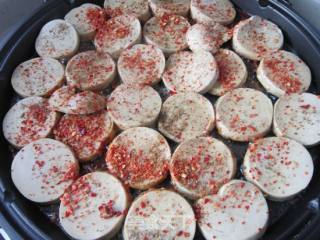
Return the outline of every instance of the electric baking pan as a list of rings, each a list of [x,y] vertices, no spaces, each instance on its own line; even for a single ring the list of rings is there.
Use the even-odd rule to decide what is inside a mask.
[[[56,205],[41,207],[32,203],[21,196],[13,185],[10,174],[10,170],[13,153],[4,138],[1,129],[0,142],[0,224],[8,233],[12,239],[67,239],[68,237],[55,222],[56,217],[55,212]],[[262,240],[312,240],[320,239],[320,213],[319,209],[320,191],[320,145],[309,149],[314,161],[315,169],[314,176],[308,188],[292,200],[280,203],[268,201],[270,212],[269,226]],[[313,81],[309,91],[316,94],[320,94],[320,36],[301,18],[292,10],[285,0],[232,0],[236,7],[240,10],[240,14],[244,13],[259,15],[276,23],[283,31],[286,40],[284,48],[296,53],[308,64],[312,71]],[[34,45],[38,32],[45,23],[56,18],[62,18],[72,8],[79,5],[84,1],[51,0],[45,4],[27,20],[18,29],[0,52],[0,111],[1,123],[6,112],[15,100],[15,95],[10,83],[11,74],[18,64],[30,58],[35,54]],[[241,178],[241,162],[246,146],[240,143],[231,145],[237,156],[239,169],[237,178]],[[96,3],[102,6],[102,1],[85,1]],[[203,239],[198,232],[195,239]]]

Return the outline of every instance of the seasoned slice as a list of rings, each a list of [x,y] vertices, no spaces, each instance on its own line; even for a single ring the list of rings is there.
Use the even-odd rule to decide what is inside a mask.
[[[45,24],[42,28],[36,40],[35,45],[35,49],[39,56],[44,57],[49,57],[59,59],[68,58],[74,55],[78,49],[79,45],[79,37],[77,32],[73,26],[69,23],[63,20],[59,19],[55,19]]]
[[[217,81],[209,92],[214,95],[221,96],[230,91],[236,88],[240,87],[245,83],[247,79],[248,73],[246,66],[241,58],[237,54],[230,50],[226,49],[220,49],[215,56],[219,70],[219,77]]]
[[[191,0],[191,6],[190,8],[191,12],[191,16],[195,21],[203,23],[216,22],[225,25],[232,23],[236,15],[236,12],[233,5],[232,4],[229,0]]]
[[[109,143],[113,138],[115,134],[115,130],[114,125],[109,116],[106,110],[99,113],[92,114],[86,115],[71,115],[65,114],[61,119],[54,130],[55,139],[59,140],[70,146],[75,153],[77,157],[80,161],[89,161],[102,154],[105,144]]]
[[[234,180],[222,186],[217,195],[210,195],[198,200],[195,206],[196,213],[198,216],[198,224],[201,232],[207,240],[217,239],[230,240],[238,239],[239,240],[256,240],[261,238],[266,229],[269,215],[267,203],[263,195],[258,188],[248,182],[239,180]]]
[[[98,30],[94,40],[94,44],[98,52],[109,53],[113,58],[117,59],[122,51],[140,42],[141,40],[141,26],[139,20],[135,17],[131,15],[120,15],[109,20],[102,26]]]
[[[141,126],[154,126],[159,114],[161,109],[162,101],[160,96],[152,87],[148,86],[133,86],[122,84],[115,89],[110,96],[107,107],[108,107],[108,111],[112,119],[120,129],[124,130],[129,128]]]
[[[162,78],[165,85],[170,91],[175,92],[193,92],[204,93],[210,90],[218,79],[219,73],[218,67],[215,59],[210,52],[202,51],[191,52],[189,51],[181,51],[170,56],[167,62],[165,71]]]
[[[320,97],[309,93],[303,93],[301,94],[297,94],[285,95],[279,98],[274,107],[273,128],[274,133],[279,137],[283,136],[297,141],[306,146],[312,146],[320,143]]]
[[[160,80],[165,67],[165,58],[161,50],[153,45],[137,44],[131,48],[123,51],[118,60],[118,71],[122,81],[127,84],[138,85],[153,85],[157,84]]]
[[[58,61],[54,59],[50,58],[34,58],[24,62],[17,66],[12,75],[11,80],[12,86],[16,93],[23,97],[36,96],[48,96],[62,84],[64,80],[64,68],[62,64]]]
[[[144,38],[146,43],[157,46],[163,51],[165,55],[168,55],[187,48],[186,33],[190,25],[188,21],[184,17],[176,15],[165,15],[161,17],[154,17],[147,21],[143,29]]]
[[[278,26],[273,23],[258,16],[253,16],[248,19],[241,21],[236,25],[234,29],[233,40],[233,49],[240,55],[249,59],[254,60],[260,60],[265,57],[269,54],[280,49],[283,45],[284,39],[282,32]]]
[[[181,15],[185,17],[187,16],[190,9],[190,0],[149,0],[149,4],[151,9],[155,16],[160,17],[164,15]]]
[[[58,141],[52,139],[44,138],[35,141],[27,145],[16,154],[11,165],[11,175],[13,182],[21,194],[29,200],[39,203],[49,203],[58,200],[67,188],[71,185],[73,181],[78,175],[79,168],[77,160],[68,146]]]
[[[171,155],[170,148],[165,138],[159,133],[153,129],[142,127],[138,127],[136,128],[132,128],[125,131],[118,135],[109,146],[106,158],[106,162],[109,170],[116,175],[123,181],[131,187],[137,189],[147,189],[156,185],[164,180],[168,173],[168,167]]]
[[[273,106],[271,100],[266,95],[259,91],[248,88],[238,88],[227,93],[218,99],[215,106],[217,117],[217,126],[218,132],[224,137],[236,141],[250,141],[262,137],[267,134],[271,127],[273,115]]]
[[[281,137],[270,137],[268,138],[260,139],[251,144],[245,156],[243,165],[245,178],[254,183],[272,200],[279,201],[283,201],[291,198],[306,188],[311,180],[313,174],[314,168],[312,159],[308,151],[300,144],[296,141]]]
[[[160,115],[158,125],[159,130],[166,136],[172,140],[176,142],[180,142],[197,137],[202,136],[208,135],[213,129],[215,124],[215,113],[212,104],[204,97],[199,94],[190,92],[184,93],[179,93],[169,97],[164,103]]]
[[[170,164],[170,170],[172,183],[179,192],[189,198],[194,199],[217,193],[220,187],[231,180],[234,176],[236,172],[236,160],[228,147],[222,142],[216,139],[209,137],[200,137],[185,141],[178,146],[173,155]]]
[[[129,204],[129,196],[125,188],[119,180],[110,174],[103,172],[92,172],[81,177],[75,181],[62,197],[59,212],[60,223],[62,227],[68,235],[75,239],[83,240],[104,239],[111,239],[121,229]]]
[[[257,78],[267,91],[274,95],[279,97],[285,94],[297,93],[301,93],[307,90],[311,83],[311,72],[309,68],[299,57],[292,53],[285,51],[282,50],[275,52],[262,59],[257,70]]]
[[[49,109],[48,103],[45,98],[37,97],[29,97],[20,101],[13,106],[7,113],[4,118],[3,123],[3,132],[4,136],[8,142],[17,148],[21,148],[26,145],[33,141],[43,138],[48,137],[51,133],[55,125],[59,118],[58,113]]]
[[[88,51],[82,52],[76,55],[71,59],[69,61],[66,68],[66,78],[68,84],[82,90],[89,90],[93,91],[102,90],[108,86],[114,79],[116,75],[116,65],[111,56],[105,53],[99,53],[92,50]]]
[[[140,195],[132,204],[128,212],[127,218],[126,218],[123,230],[123,236],[124,240],[135,239],[163,239],[192,240],[194,237],[196,228],[195,217],[192,209],[188,202],[185,199],[175,192],[164,189],[159,189],[146,192]]]

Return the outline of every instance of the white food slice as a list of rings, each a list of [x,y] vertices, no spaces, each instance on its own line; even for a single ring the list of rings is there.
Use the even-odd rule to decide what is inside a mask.
[[[134,239],[174,239],[178,240],[182,239],[186,240],[194,238],[196,226],[194,213],[189,203],[185,199],[175,192],[164,189],[159,189],[146,192],[140,195],[132,204],[129,210],[123,229],[123,237],[125,240]]]
[[[232,181],[224,185],[219,191],[217,195],[210,195],[198,200],[195,206],[196,214],[198,217],[198,224],[201,232],[207,240],[217,239],[230,240],[238,239],[239,240],[256,240],[261,238],[266,229],[269,216],[269,212],[267,203],[263,195],[259,189],[252,184],[248,182],[240,180],[232,180]]]
[[[64,18],[65,20],[66,21],[73,25],[82,40],[92,40],[94,37],[97,29],[95,28],[97,27],[92,24],[90,17],[91,12],[97,11],[96,12],[102,11],[101,7],[97,5],[88,3],[84,4],[81,5],[81,6],[74,8],[67,13]]]
[[[48,96],[55,90],[61,86],[64,80],[64,68],[62,64],[58,61],[54,59],[50,58],[34,58],[24,62],[17,66],[12,75],[11,80],[12,85],[16,93],[23,97],[36,96]]]
[[[69,61],[66,67],[66,75],[67,83],[78,88],[82,90],[89,90],[93,91],[102,90],[108,86],[114,79],[116,75],[116,65],[114,61],[111,56],[105,53],[99,53],[92,50],[88,51],[82,52],[76,55],[71,59]]]
[[[244,174],[247,179],[255,184],[272,200],[279,201],[283,201],[291,198],[306,188],[311,180],[313,174],[314,168],[312,159],[308,151],[300,144],[296,141],[281,137],[271,137],[262,139],[256,141],[250,145],[244,158]]]
[[[280,136],[287,137],[291,139],[295,140],[306,146],[312,146],[320,143],[320,97],[309,93],[304,93],[300,94],[295,94],[285,95],[279,98],[274,107],[273,128],[275,135]]]
[[[232,38],[232,31],[226,27],[218,23],[211,22],[206,24],[198,23],[195,24],[190,27],[187,32],[186,37],[189,48],[193,51],[203,50],[204,51],[209,51],[214,54],[216,53],[221,46],[223,44]]]
[[[131,187],[137,189],[147,189],[156,185],[164,180],[168,173],[168,168],[171,155],[171,150],[165,138],[159,133],[151,128],[141,127],[137,127],[126,130],[116,137],[109,146],[106,158],[106,161],[109,171],[115,174],[123,181]]]
[[[128,129],[134,127],[145,126],[145,127],[149,126],[150,127],[154,126],[159,114],[161,109],[162,101],[160,95],[152,87],[148,86],[133,86],[122,84],[116,88],[109,97],[107,106],[110,116],[119,128],[123,130]]]
[[[236,12],[232,3],[228,0],[191,0],[191,8],[190,6],[191,13],[191,17],[196,21],[201,23],[205,23],[216,22],[225,25],[232,23],[236,15]]]
[[[298,93],[302,93],[308,89],[311,83],[311,72],[309,68],[299,57],[292,53],[285,51],[281,50],[272,53],[262,59],[257,70],[257,78],[267,91],[274,95],[279,97],[285,94]]]
[[[181,16],[175,15],[165,15],[159,18],[154,17],[147,21],[143,29],[144,40],[149,44],[154,45],[158,47],[163,51],[165,55],[168,55],[187,48],[188,46],[186,40],[186,33],[190,25],[187,19]]]
[[[134,44],[138,44],[141,40],[141,26],[139,20],[135,17],[131,15],[120,15],[109,20],[98,30],[94,40],[94,44],[98,52],[109,53],[113,58],[117,59],[122,51],[134,45]]]
[[[65,193],[61,199],[61,202],[59,210],[59,217],[61,225],[68,235],[75,239],[83,240],[104,239],[111,239],[121,229],[129,204],[129,196],[125,188],[119,180],[110,174],[103,172],[93,172],[83,176],[76,180],[73,184]]]
[[[189,198],[194,199],[217,193],[220,187],[231,180],[234,176],[236,172],[236,160],[228,147],[222,142],[216,139],[209,137],[200,137],[185,141],[179,145],[172,156],[170,164],[170,171],[172,183],[179,192]]]
[[[56,19],[49,22],[43,26],[36,40],[35,45],[35,49],[39,56],[44,57],[49,57],[53,58],[58,59],[68,58],[72,56],[77,52],[79,45],[79,37],[77,32],[73,26],[69,23],[60,19]]]
[[[13,182],[21,194],[29,200],[39,203],[49,203],[58,200],[64,192],[72,183],[78,175],[79,168],[77,160],[68,146],[58,141],[52,139],[44,138],[35,141],[27,145],[16,154],[13,160],[11,168],[11,175]]]
[[[218,99],[215,106],[217,122],[217,127],[219,134],[225,138],[237,141],[250,141],[264,136],[271,129],[273,114],[273,106],[271,100],[266,95],[259,91],[248,88],[238,88],[227,93]]]
[[[102,153],[106,144],[110,142],[113,138],[116,131],[115,127],[106,110],[99,113],[92,114],[86,115],[69,115],[67,114],[63,116],[55,128],[53,134],[54,132],[55,139],[59,140],[70,146],[76,155],[79,160],[83,162],[91,160],[98,156],[100,156]]]
[[[241,58],[237,54],[230,50],[226,49],[220,49],[215,56],[219,70],[219,77],[217,81],[209,92],[214,95],[221,96],[230,91],[236,88],[240,87],[245,83],[247,79],[248,73],[246,66]]]
[[[171,1],[163,0],[149,0],[149,4],[152,11],[154,15],[158,17],[162,17],[164,15],[181,15],[185,17],[187,17],[188,14],[190,9],[190,0],[169,0]]]
[[[260,60],[269,54],[280,49],[283,45],[284,39],[281,29],[273,23],[258,16],[253,16],[248,19],[241,21],[236,25],[234,29],[233,40],[233,49],[240,55],[246,58],[253,60]]]
[[[17,148],[21,148],[26,145],[33,141],[43,138],[47,137],[51,134],[52,130],[59,118],[59,114],[56,112],[49,109],[48,103],[47,99],[39,97],[29,97],[20,101],[13,106],[7,113],[4,118],[3,123],[3,133],[7,141],[15,147]]]
[[[159,117],[158,128],[165,136],[176,142],[180,142],[197,137],[202,136],[208,135],[213,129],[215,124],[215,113],[212,104],[206,98],[199,94],[191,92],[184,93],[179,93],[169,97],[163,104],[161,112]]]
[[[180,51],[170,56],[167,62],[164,74],[163,74],[162,78],[165,85],[170,91],[175,92],[193,92],[204,93],[210,90],[213,86],[217,80],[219,75],[219,70],[215,59],[210,52],[202,51],[191,52],[189,51]]]
[[[160,49],[152,45],[138,44],[122,52],[118,60],[118,71],[122,81],[127,84],[142,85],[153,85],[157,84],[160,80],[165,67],[165,59],[164,55]]]

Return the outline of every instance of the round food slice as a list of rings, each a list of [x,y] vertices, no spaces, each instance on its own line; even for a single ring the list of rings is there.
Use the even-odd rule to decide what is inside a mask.
[[[198,225],[203,236],[208,240],[216,239],[231,240],[237,239],[240,240],[256,240],[261,238],[266,229],[269,216],[269,212],[267,203],[263,195],[259,189],[252,184],[248,182],[240,180],[233,180],[221,187],[217,195],[210,195],[198,200],[194,207],[197,215],[198,215]]]
[[[99,113],[92,114],[86,115],[71,115],[65,114],[61,119],[54,130],[55,139],[59,140],[70,146],[75,153],[77,157],[80,161],[89,161],[102,154],[105,144],[109,143],[113,138],[115,134],[115,127],[106,110]]]
[[[185,17],[187,16],[190,9],[190,0],[169,0],[171,1],[163,0],[149,0],[149,4],[151,9],[155,16],[160,17],[164,15],[181,15]]]
[[[260,60],[269,54],[280,49],[283,45],[284,39],[282,32],[278,26],[273,23],[258,16],[253,16],[248,19],[241,21],[236,25],[234,29],[233,40],[233,49],[240,55],[246,58],[253,60]]]
[[[165,67],[165,58],[161,50],[153,45],[138,44],[122,52],[118,60],[118,71],[122,81],[127,84],[138,85],[153,85],[157,84],[160,80]]]
[[[180,144],[175,151],[170,162],[170,170],[172,183],[179,192],[189,198],[194,199],[217,193],[220,187],[231,180],[234,176],[236,172],[236,160],[228,147],[222,142],[216,139],[209,137],[201,137],[188,140]]]
[[[287,137],[291,139],[295,140],[306,146],[311,146],[316,145],[320,143],[320,97],[309,93],[303,93],[301,94],[295,94],[285,95],[279,98],[274,107],[273,128],[275,135],[280,136]]]
[[[94,44],[98,52],[109,53],[113,58],[117,59],[122,51],[140,42],[141,40],[141,26],[139,20],[135,17],[131,15],[120,15],[109,20],[102,26],[98,30],[94,40]]]
[[[176,15],[165,15],[161,17],[154,17],[147,21],[143,29],[143,33],[146,43],[157,46],[163,51],[165,55],[168,55],[187,48],[188,46],[186,40],[186,33],[190,25],[188,21],[184,17]]]
[[[108,100],[107,108],[111,118],[116,124],[119,128],[123,130],[128,129],[133,127],[146,126],[154,126],[159,114],[161,109],[162,101],[160,96],[152,87],[148,86],[133,86],[122,84],[113,91]]]
[[[52,139],[44,138],[35,141],[27,145],[16,154],[11,165],[11,175],[13,182],[21,194],[28,199],[34,202],[41,203],[49,203],[58,200],[64,192],[72,183],[78,175],[79,167],[77,161],[69,147],[58,141]]]
[[[292,53],[285,51],[281,50],[268,55],[262,59],[257,70],[257,77],[259,81],[264,87],[267,91],[274,95],[279,97],[285,94],[297,93],[301,93],[307,90],[311,83],[311,72],[309,68],[299,57]]]
[[[218,67],[215,59],[210,52],[202,51],[191,52],[189,51],[181,51],[170,56],[167,62],[165,71],[162,77],[163,81],[165,85],[170,91],[175,92],[193,92],[204,93],[210,90],[218,79],[219,73]]]
[[[238,88],[227,93],[218,99],[215,106],[217,122],[217,127],[219,134],[225,138],[241,142],[254,140],[267,134],[271,127],[273,115],[273,106],[271,100],[266,95],[259,91],[248,88]]]
[[[105,53],[100,53],[93,51],[88,51],[82,52],[76,55],[71,59],[69,61],[66,68],[66,78],[68,84],[74,86],[79,89],[84,90],[88,90],[95,91],[102,90],[108,86],[114,79],[116,75],[116,65],[111,56]]]
[[[67,234],[73,238],[81,240],[106,239],[111,239],[121,229],[129,204],[129,196],[125,188],[119,180],[112,175],[105,172],[92,172],[81,177],[75,181],[62,197],[59,212],[59,217],[61,225]]]
[[[35,45],[35,49],[39,56],[44,57],[49,57],[53,58],[58,59],[68,58],[72,56],[77,52],[79,45],[79,37],[77,32],[73,26],[69,23],[60,19],[56,19],[49,22],[43,26],[36,40]]]
[[[300,144],[296,141],[281,137],[270,137],[268,138],[260,139],[251,144],[244,158],[244,174],[247,179],[255,184],[272,200],[279,201],[283,201],[291,198],[306,188],[310,182],[313,174],[314,168],[312,159],[308,151]]]
[[[170,96],[164,103],[159,117],[158,128],[165,136],[176,142],[180,142],[197,137],[202,136],[208,135],[213,129],[215,124],[215,113],[212,104],[206,98],[199,94],[190,92],[180,93]]]
[[[219,77],[217,81],[209,92],[214,95],[221,96],[230,91],[236,88],[240,87],[245,83],[247,79],[248,73],[246,66],[241,58],[237,54],[230,50],[226,49],[220,49],[215,56],[217,63],[219,71]]]
[[[233,5],[232,4],[229,0],[191,0],[191,8],[190,6],[191,13],[191,17],[196,21],[201,23],[205,23],[216,22],[225,25],[232,23],[236,15],[236,12]]]
[[[64,78],[64,68],[62,64],[58,61],[54,59],[50,58],[34,58],[24,62],[17,66],[12,75],[11,80],[12,86],[16,93],[23,97],[36,96],[48,96],[55,90],[63,84]]]
[[[193,239],[196,231],[196,226],[194,213],[190,205],[185,199],[175,192],[164,189],[159,189],[146,192],[140,195],[132,204],[128,212],[127,218],[126,218],[123,230],[123,237],[125,240],[134,239],[171,239],[184,240]]]
[[[125,131],[118,135],[109,146],[106,158],[106,162],[109,170],[116,175],[123,181],[131,187],[137,189],[147,189],[156,185],[164,180],[168,173],[168,167],[171,155],[170,148],[165,138],[159,133],[153,129],[142,127],[138,127],[136,128],[132,128]]]
[[[59,118],[59,116],[57,112],[50,110],[47,99],[39,97],[29,97],[20,101],[13,106],[7,113],[4,118],[3,123],[3,132],[4,136],[8,142],[17,148],[21,148],[26,145],[33,141],[43,138],[47,137],[51,134],[52,130],[57,122]]]

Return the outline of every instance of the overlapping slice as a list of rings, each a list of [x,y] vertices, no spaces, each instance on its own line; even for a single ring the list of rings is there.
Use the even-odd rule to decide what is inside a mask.
[[[149,4],[151,9],[155,16],[160,17],[164,15],[181,15],[186,17],[187,16],[190,9],[190,0],[169,0],[171,1],[163,0],[149,0]]]

